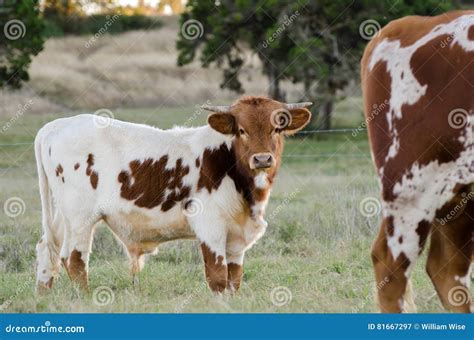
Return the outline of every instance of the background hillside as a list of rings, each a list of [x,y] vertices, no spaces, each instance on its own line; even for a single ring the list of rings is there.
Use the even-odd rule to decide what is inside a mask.
[[[209,100],[213,103],[230,103],[239,96],[227,90],[220,90],[221,71],[214,67],[201,68],[198,61],[183,67],[178,67],[175,41],[179,31],[178,16],[162,17],[163,25],[160,29],[145,31],[134,31],[112,35],[106,34],[101,36],[94,43],[90,43],[91,36],[70,36],[48,39],[42,52],[34,58],[29,71],[31,79],[25,83],[21,90],[0,90],[0,116],[14,116],[18,110],[32,100],[34,104],[28,109],[28,114],[67,112],[73,110],[96,110],[102,108],[114,109],[120,107],[145,107],[154,108],[162,106],[170,107],[183,105],[190,106],[201,104]],[[242,80],[247,93],[252,94],[266,94],[268,84],[261,72],[258,58],[249,52],[246,56],[249,63],[244,67]],[[298,100],[299,87],[285,81],[282,86],[292,100]]]

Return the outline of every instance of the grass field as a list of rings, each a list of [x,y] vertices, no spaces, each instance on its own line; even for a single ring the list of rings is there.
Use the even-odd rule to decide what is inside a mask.
[[[283,164],[275,185],[267,212],[269,227],[265,236],[247,254],[242,288],[236,296],[215,297],[204,285],[203,268],[197,243],[192,241],[179,241],[163,245],[157,255],[149,258],[144,269],[140,274],[140,285],[133,286],[129,275],[126,257],[120,245],[105,226],[100,226],[96,232],[90,264],[90,292],[83,292],[72,285],[63,270],[53,290],[45,296],[37,296],[34,291],[34,279],[35,245],[41,235],[40,206],[33,149],[29,144],[0,147],[1,206],[11,197],[20,197],[25,203],[25,210],[15,218],[0,213],[0,303],[2,312],[313,312],[375,312],[374,287],[370,257],[370,246],[378,227],[379,216],[365,217],[360,210],[360,202],[367,197],[378,197],[378,187],[369,154],[366,133],[362,132],[354,137],[350,132],[315,136],[302,135],[287,142]],[[184,124],[192,118],[194,126],[203,123],[206,115],[191,107],[154,110],[126,110],[114,112],[116,118],[138,122],[144,122],[164,128],[177,124]],[[61,115],[26,115],[13,122],[3,119],[0,126],[11,125],[0,137],[0,144],[27,143],[32,141],[37,130],[45,123]],[[440,305],[422,264],[418,262],[413,279],[418,307],[420,312],[442,312]],[[335,117],[336,127],[355,127],[361,122],[360,99],[355,98],[338,105]],[[107,298],[110,293],[114,299]]]

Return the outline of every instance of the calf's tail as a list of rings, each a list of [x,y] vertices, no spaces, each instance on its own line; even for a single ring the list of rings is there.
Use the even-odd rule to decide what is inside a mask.
[[[51,196],[50,191],[48,180],[44,167],[44,157],[42,148],[43,144],[42,131],[40,130],[37,135],[35,139],[35,153],[37,168],[39,183],[39,187],[42,210],[42,225],[43,233],[48,239],[54,235],[50,235],[53,221],[53,204]]]

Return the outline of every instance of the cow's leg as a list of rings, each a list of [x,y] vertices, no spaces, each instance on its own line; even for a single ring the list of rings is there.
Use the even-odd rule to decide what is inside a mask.
[[[393,252],[389,245],[388,239],[394,231],[393,218],[384,218],[377,238],[373,245],[372,252],[372,258],[375,274],[378,299],[379,306],[382,312],[387,312],[391,313],[407,311],[410,307],[414,308],[414,304],[411,300],[411,285],[409,281],[409,269],[410,265],[415,265],[407,257],[404,252],[400,252],[394,259]],[[411,254],[419,254],[429,231],[429,226],[427,227],[420,227],[416,230],[420,238],[420,242],[411,242],[400,237],[399,242],[408,241],[404,246],[405,252],[408,248]]]
[[[470,312],[471,299],[470,286],[470,279],[471,256],[473,248],[472,240],[474,228],[474,209],[468,210],[457,218],[443,225],[436,224],[432,233],[430,249],[427,264],[427,271],[445,308],[451,311],[458,312]]]
[[[36,284],[38,292],[42,293],[52,287],[54,278],[58,275],[60,268],[60,263],[59,250],[61,246],[63,235],[61,224],[61,219],[58,213],[56,214],[51,225],[43,234],[36,246],[37,258],[36,275],[37,279]]]
[[[89,257],[91,250],[93,237],[94,225],[90,221],[84,220],[80,222],[77,221],[69,224],[65,234],[63,246],[61,250],[61,257],[71,281],[77,283],[82,289],[87,289],[88,283],[88,267]]]

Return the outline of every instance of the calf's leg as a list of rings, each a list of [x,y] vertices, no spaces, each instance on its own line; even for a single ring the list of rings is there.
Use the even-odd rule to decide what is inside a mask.
[[[228,274],[227,289],[231,291],[231,292],[235,292],[239,290],[240,288],[242,278],[243,274],[243,264],[235,263],[236,262],[231,262],[227,264],[228,268]]]
[[[130,269],[132,277],[132,281],[133,285],[139,285],[139,280],[138,275],[143,268],[145,263],[146,255],[153,254],[157,254],[157,249],[158,243],[153,243],[147,242],[149,243],[142,244],[138,243],[134,243],[127,245],[128,254],[130,259]]]
[[[61,218],[57,213],[51,225],[46,229],[36,246],[37,257],[36,274],[36,286],[39,293],[45,292],[52,287],[54,279],[58,275],[60,268],[59,250],[62,242],[62,235]]]
[[[206,280],[210,289],[216,293],[223,293],[227,285],[228,271],[226,259],[226,245],[227,231],[224,223],[213,216],[208,216],[203,213],[191,219],[190,223],[200,243],[205,270]],[[210,207],[208,211],[212,211]]]
[[[87,289],[88,285],[88,265],[92,244],[94,228],[94,224],[83,218],[82,222],[77,221],[69,224],[65,235],[63,247],[61,250],[61,256],[63,263],[72,282],[77,283],[82,289]]]
[[[232,292],[238,291],[240,287],[243,274],[243,264],[246,246],[238,241],[233,240],[227,242],[226,256],[227,260],[228,274],[227,289]]]
[[[212,248],[206,243],[202,241],[201,246],[205,269],[206,280],[211,290],[216,293],[223,293],[227,285],[228,269],[224,255],[220,255]]]
[[[132,277],[132,283],[135,287],[139,284],[139,280],[138,275],[143,268],[145,263],[145,255],[140,253],[132,252],[129,251],[130,257],[130,263],[131,261],[130,269]]]

